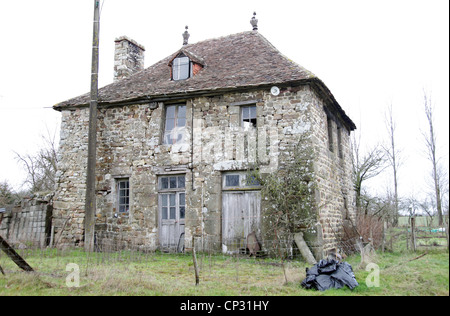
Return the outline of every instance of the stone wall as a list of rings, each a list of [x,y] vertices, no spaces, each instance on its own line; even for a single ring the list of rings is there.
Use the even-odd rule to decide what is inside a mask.
[[[63,111],[62,116],[60,138],[60,147],[58,153],[58,170],[56,174],[57,184],[57,189],[55,193],[53,206],[54,210],[53,226],[56,234],[64,230],[64,234],[60,233],[59,244],[79,245],[84,238],[84,212],[86,189],[86,175],[88,134],[89,110],[86,108],[72,111]],[[99,159],[105,159],[100,156]]]
[[[21,245],[37,247],[47,247],[50,243],[51,230],[52,204],[52,195],[51,194],[43,196],[38,195],[28,198],[24,198],[20,204],[14,206],[8,207],[3,217],[0,227],[0,234],[12,245]]]
[[[311,110],[313,129],[312,144],[313,142],[315,150],[315,174],[318,187],[316,193],[316,202],[318,206],[319,214],[318,223],[322,233],[324,252],[336,248],[340,248],[339,241],[342,237],[344,222],[350,220],[354,222],[356,214],[355,207],[355,196],[352,181],[352,166],[350,133],[336,117],[326,109],[326,105],[319,97],[315,97]],[[332,139],[330,147],[328,129],[331,128]]]
[[[329,219],[333,229],[339,229],[346,203],[349,214],[353,212],[349,142],[349,131],[341,133],[343,159],[328,150],[327,126],[323,100],[307,85],[293,87],[282,87],[280,95],[274,96],[266,89],[199,97],[179,101],[186,105],[186,123],[183,143],[174,145],[161,144],[165,103],[140,104],[100,109],[98,115],[97,211],[96,218],[97,243],[118,242],[124,247],[133,246],[148,249],[155,249],[159,246],[158,183],[158,175],[184,174],[186,178],[186,240],[190,240],[193,235],[201,237],[202,245],[212,242],[220,244],[222,217],[222,174],[227,171],[244,170],[258,166],[262,173],[271,173],[291,161],[294,148],[299,145],[299,140],[306,135],[310,142],[301,145],[308,149],[314,143],[316,160],[314,165],[318,183],[317,197],[319,210],[318,221],[322,226],[316,234],[325,250],[336,245],[335,238],[330,234]],[[58,185],[54,203],[55,213],[54,225],[55,234],[61,234],[61,245],[83,245],[84,209],[88,120],[88,108],[62,111],[62,117]],[[116,184],[118,179],[128,178],[130,182],[130,210],[128,214],[118,214]],[[257,104],[257,127],[241,124],[240,107],[248,104]]]

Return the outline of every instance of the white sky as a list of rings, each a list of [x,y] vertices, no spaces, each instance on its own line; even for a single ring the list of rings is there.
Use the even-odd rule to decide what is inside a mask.
[[[259,21],[259,32],[285,55],[321,78],[346,112],[356,124],[365,144],[370,145],[387,139],[383,116],[388,104],[393,104],[398,136],[397,142],[402,151],[404,163],[400,171],[400,192],[402,196],[423,194],[430,168],[423,154],[424,144],[421,132],[427,129],[423,109],[423,89],[430,91],[435,105],[439,152],[448,171],[449,135],[449,0],[325,0],[269,1],[263,0],[191,1],[101,0],[103,4],[100,37],[100,87],[113,82],[114,38],[127,35],[146,47],[146,68],[180,49],[185,25],[189,25],[190,43],[249,30],[251,16],[255,10]],[[90,91],[93,0],[30,0],[12,1],[0,0],[0,181],[6,180],[18,190],[24,175],[14,158],[13,150],[22,154],[36,152],[41,144],[40,136],[48,128],[55,131],[61,116],[49,106]],[[384,194],[390,179],[387,173],[372,184],[374,190]]]

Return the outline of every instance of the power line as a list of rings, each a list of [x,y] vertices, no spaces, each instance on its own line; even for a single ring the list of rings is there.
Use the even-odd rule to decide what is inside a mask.
[[[0,110],[12,110],[10,111],[19,110],[44,110],[53,109],[53,107],[42,107],[34,108],[30,107],[26,108],[22,107],[18,108],[4,108],[0,107]]]

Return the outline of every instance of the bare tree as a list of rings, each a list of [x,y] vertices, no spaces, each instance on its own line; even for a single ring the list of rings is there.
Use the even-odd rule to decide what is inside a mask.
[[[431,96],[424,92],[424,108],[429,130],[428,133],[423,132],[428,158],[432,165],[432,176],[434,188],[434,192],[436,204],[436,208],[438,217],[439,225],[442,226],[443,222],[442,204],[441,187],[442,175],[443,173],[439,163],[439,159],[437,155],[437,141],[434,126],[434,108],[432,102]]]
[[[398,171],[400,167],[401,163],[400,158],[400,152],[396,146],[396,140],[395,136],[396,128],[396,124],[394,120],[393,115],[392,102],[388,108],[386,115],[385,121],[387,130],[389,135],[389,145],[383,147],[387,157],[387,161],[388,161],[393,170],[394,192],[394,208],[393,225],[396,226],[398,225],[399,209],[398,184]]]
[[[361,153],[360,140],[353,136],[352,139],[352,148],[353,178],[353,182],[356,195],[356,207],[358,212],[361,212],[362,208],[362,184],[367,180],[375,177],[381,173],[386,168],[385,163],[386,159],[384,151],[380,145],[377,145],[371,148],[364,154]],[[367,213],[367,208],[365,208],[365,213]]]
[[[431,227],[433,216],[435,215],[434,213],[436,208],[435,207],[435,201],[433,197],[434,196],[428,196],[423,199],[424,200],[418,201],[418,204],[419,210],[426,214],[427,225]]]
[[[35,192],[50,191],[54,190],[55,182],[55,176],[57,168],[57,154],[56,133],[51,133],[47,128],[47,135],[41,135],[43,144],[40,150],[36,153],[32,155],[30,154],[22,154],[15,152],[16,159],[24,168],[27,175],[24,184],[28,187],[30,192]]]
[[[442,201],[442,207],[443,215],[449,215],[449,178],[448,169],[447,171],[442,178],[441,192],[441,196],[442,198],[441,203]]]
[[[405,211],[406,211],[409,217],[417,216],[419,211],[422,210],[421,204],[416,197],[412,193],[410,196],[403,199],[402,202],[401,208]]]

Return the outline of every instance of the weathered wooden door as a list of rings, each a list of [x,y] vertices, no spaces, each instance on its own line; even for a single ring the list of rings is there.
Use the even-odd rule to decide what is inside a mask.
[[[250,233],[255,232],[258,237],[260,237],[260,212],[261,196],[259,191],[224,191],[222,201],[222,244],[223,252],[228,253],[237,253],[241,248],[246,249],[246,238]]]
[[[162,250],[179,252],[183,250],[184,244],[185,220],[185,193],[177,192],[172,193],[162,193],[159,195],[160,211],[160,245]]]

